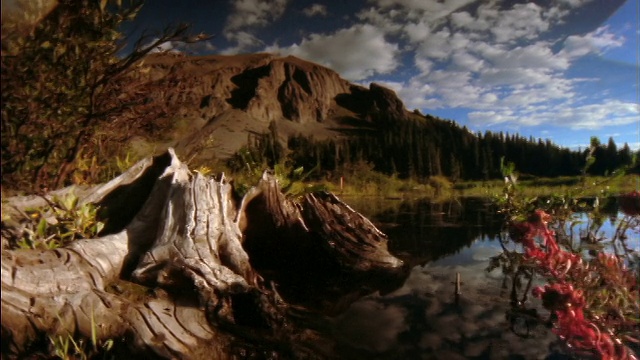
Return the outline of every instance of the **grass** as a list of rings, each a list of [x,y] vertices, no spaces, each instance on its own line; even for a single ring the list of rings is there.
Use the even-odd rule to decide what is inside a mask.
[[[526,179],[518,181],[518,190],[521,195],[529,197],[536,196],[565,195],[578,195],[587,197],[604,196],[613,196],[631,192],[640,189],[640,176],[636,175],[623,175],[625,176],[605,177],[577,177],[539,178]],[[504,181],[500,180],[483,181],[465,182],[457,184],[453,188],[462,196],[485,196],[492,197],[501,195],[504,188]]]
[[[296,179],[287,171],[275,171],[283,187],[292,182],[304,183],[307,189],[324,189],[340,196],[349,197],[376,197],[398,199],[425,197],[444,199],[455,197],[498,197],[503,194],[505,183],[501,178],[484,181],[459,181],[454,183],[444,176],[434,176],[420,181],[413,179],[401,179],[374,171],[371,166],[364,164],[356,164],[349,168],[334,172],[330,178],[316,179]],[[538,178],[530,177],[517,180],[518,191],[523,196],[529,197],[557,195],[575,197],[616,196],[640,189],[640,175],[629,174],[605,177],[601,176],[567,176],[552,178]],[[236,187],[241,195],[250,187],[256,184],[262,172],[251,166],[250,171],[244,170],[234,172],[227,169],[226,174],[235,180]],[[208,168],[207,173],[215,172]]]
[[[60,197],[55,196],[51,199],[44,198],[47,203],[45,207],[11,211],[9,208],[5,209],[3,203],[2,220],[3,226],[12,224],[15,229],[23,229],[17,233],[13,233],[8,238],[8,244],[10,248],[35,249],[54,249],[68,244],[79,239],[87,239],[97,237],[99,233],[104,227],[104,223],[98,219],[98,207],[93,204],[80,204],[79,199],[73,192]]]
[[[463,196],[468,197],[494,197],[502,195],[505,183],[500,178],[486,181],[466,181],[453,183],[443,177],[433,177],[420,182],[408,179],[402,179],[377,173],[372,174],[362,173],[357,173],[342,178],[342,185],[340,178],[329,181],[325,180],[320,182],[326,189],[338,195],[353,197],[413,198],[418,197],[447,198]],[[606,196],[614,196],[631,192],[640,189],[640,175],[625,175],[612,177],[585,177],[531,178],[518,181],[518,190],[521,195],[526,197],[562,195],[585,197]]]

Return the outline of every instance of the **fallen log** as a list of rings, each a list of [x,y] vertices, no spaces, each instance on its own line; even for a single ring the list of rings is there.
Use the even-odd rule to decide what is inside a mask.
[[[307,194],[298,202],[285,198],[274,177],[265,172],[261,181],[241,200],[235,198],[232,182],[222,176],[218,179],[191,172],[170,150],[161,156],[144,160],[108,183],[91,189],[64,188],[56,194],[77,191],[81,202],[98,204],[106,211],[107,225],[97,238],[76,241],[65,247],[51,250],[3,250],[1,267],[2,357],[17,358],[40,341],[68,335],[103,343],[109,339],[120,339],[132,353],[161,358],[194,359],[223,359],[246,355],[246,349],[238,350],[234,345],[240,337],[251,343],[252,336],[264,344],[287,338],[304,337],[306,332],[294,331],[286,315],[287,303],[276,290],[286,289],[288,276],[313,284],[324,278],[325,283],[337,274],[361,280],[403,274],[402,262],[387,252],[387,238],[370,222],[330,193]],[[15,217],[27,208],[46,204],[45,198],[3,198],[3,210]],[[263,353],[273,351],[286,355],[299,350],[256,345],[252,351]],[[18,232],[3,221],[3,235]]]

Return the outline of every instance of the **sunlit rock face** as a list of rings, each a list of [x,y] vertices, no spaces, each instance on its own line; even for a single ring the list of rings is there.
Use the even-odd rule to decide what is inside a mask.
[[[322,122],[332,117],[332,109],[339,106],[335,99],[340,94],[350,94],[352,85],[332,70],[322,66],[290,56],[283,58],[268,54],[258,54],[227,56],[188,57],[172,54],[155,55],[147,60],[144,66],[150,68],[156,78],[163,76],[170,72],[179,72],[185,80],[176,87],[183,92],[175,96],[188,96],[199,109],[206,109],[205,115],[215,116],[229,109],[238,109],[257,119],[267,121],[286,119],[299,123]]]
[[[377,84],[371,84],[369,88],[350,83],[340,77],[338,73],[326,67],[291,56],[281,57],[271,54],[249,54],[229,56],[218,55],[195,57],[172,53],[150,55],[139,67],[138,78],[155,81],[172,74],[172,82],[166,90],[171,98],[185,105],[176,110],[175,121],[187,122],[182,132],[174,139],[177,150],[194,147],[205,140],[214,145],[222,157],[230,155],[246,143],[248,133],[264,133],[272,122],[276,123],[281,141],[292,135],[312,136],[318,140],[343,136],[346,130],[351,131],[366,128],[381,121],[394,121],[405,118],[408,113],[394,92]]]
[[[273,121],[282,118],[300,123],[313,122],[322,122],[331,116],[330,110],[336,106],[334,98],[341,93],[349,92],[349,83],[339,77],[337,73],[324,67],[289,56],[290,57],[274,59],[264,66],[263,72],[264,76],[258,79],[254,97],[250,99],[247,105],[247,112],[258,118],[267,118]]]

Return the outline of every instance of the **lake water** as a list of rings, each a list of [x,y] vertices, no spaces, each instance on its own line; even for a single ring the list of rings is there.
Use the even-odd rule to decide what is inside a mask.
[[[471,198],[439,203],[423,200],[405,202],[376,199],[344,199],[357,210],[367,216],[389,236],[389,250],[405,261],[411,269],[406,278],[392,289],[374,292],[360,298],[329,317],[327,328],[335,342],[331,353],[340,358],[353,359],[568,359],[556,336],[544,325],[510,305],[514,295],[521,301],[526,284],[518,283],[514,294],[514,279],[499,268],[487,272],[490,258],[503,252],[498,238],[502,224],[487,200]],[[542,315],[548,314],[538,306],[539,300],[533,298],[524,302],[525,307],[535,309]],[[627,243],[640,252],[638,233],[631,233]],[[600,231],[614,232],[613,223],[605,223]],[[459,296],[455,295],[457,273],[461,281]],[[615,220],[617,211],[609,215]]]

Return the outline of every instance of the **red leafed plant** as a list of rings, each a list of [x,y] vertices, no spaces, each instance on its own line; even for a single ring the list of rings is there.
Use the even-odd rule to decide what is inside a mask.
[[[588,352],[596,355],[602,359],[637,359],[632,351],[626,345],[630,343],[640,343],[640,291],[637,272],[626,267],[624,261],[618,256],[601,252],[590,259],[583,259],[579,253],[566,250],[558,244],[556,234],[549,226],[552,217],[544,211],[537,209],[526,221],[510,223],[510,234],[513,241],[523,244],[524,249],[523,259],[525,264],[541,275],[548,281],[548,285],[536,287],[532,290],[533,296],[541,299],[543,305],[555,318],[553,331],[571,348],[579,352]]]

